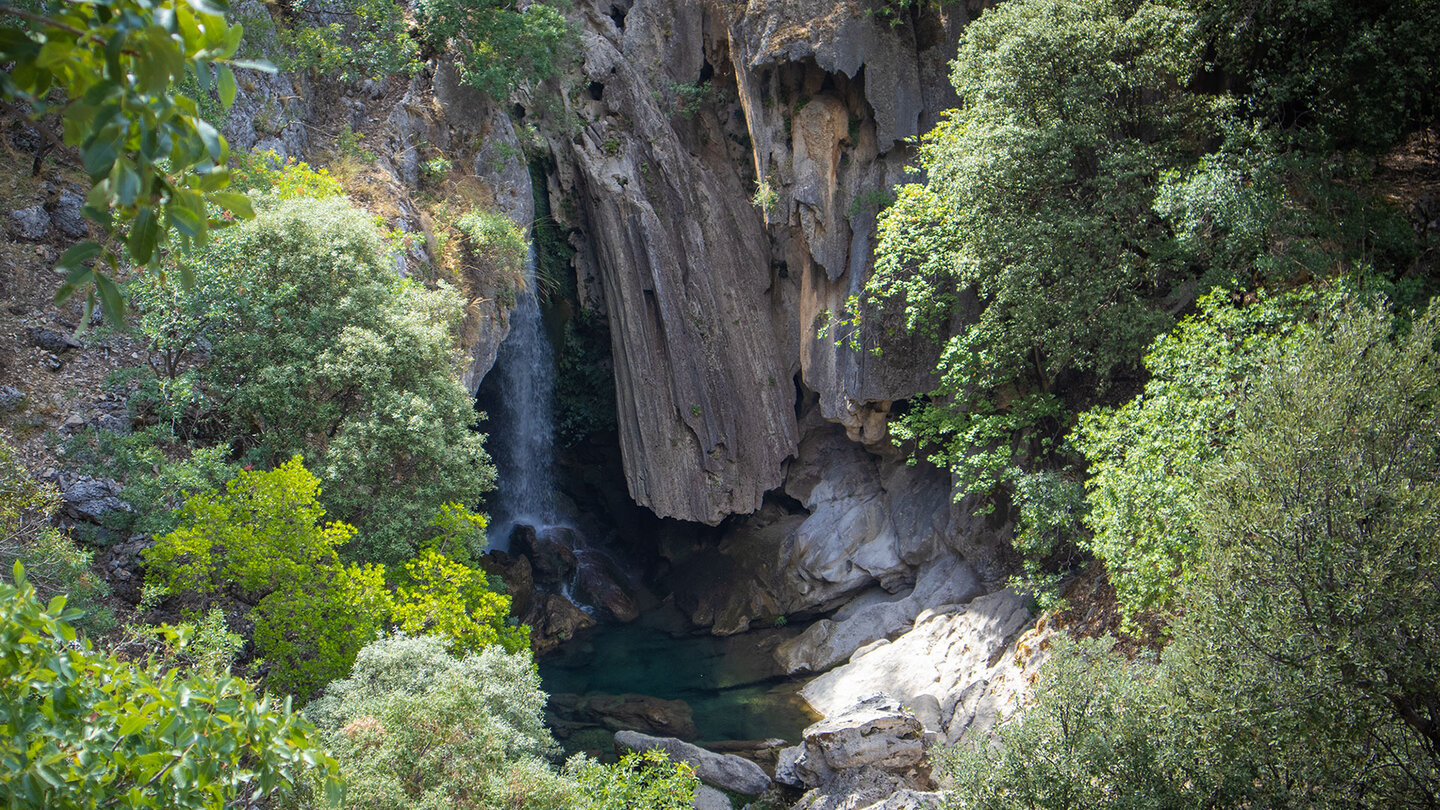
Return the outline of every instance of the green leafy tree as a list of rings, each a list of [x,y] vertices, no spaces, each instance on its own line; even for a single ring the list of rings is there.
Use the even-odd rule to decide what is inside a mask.
[[[1172,321],[1162,302],[1179,283],[1197,274],[1179,258],[1171,231],[1154,210],[1160,176],[1194,165],[1199,140],[1212,132],[1219,103],[1183,89],[1203,63],[1197,16],[1175,4],[1153,2],[1022,0],[993,8],[965,29],[951,79],[963,100],[921,143],[920,163],[928,179],[898,188],[898,199],[882,214],[877,269],[867,288],[869,297],[902,303],[907,327],[940,338],[954,314],[979,311],[946,342],[939,367],[941,386],[899,426],[898,436],[917,439],[956,475],[958,493],[988,493],[1028,469],[1054,462],[1071,417],[1066,398],[1134,365],[1145,345]]]
[[[100,655],[78,640],[71,623],[78,613],[64,610],[63,596],[42,607],[17,564],[14,584],[0,584],[0,775],[0,792],[10,806],[20,808],[223,808],[232,802],[284,795],[308,772],[325,785],[331,799],[339,799],[338,764],[312,742],[310,725],[287,707],[256,698],[244,682],[227,676],[192,674],[184,677],[149,666]]]
[[[382,568],[341,563],[336,549],[353,537],[354,527],[338,522],[320,524],[325,512],[319,502],[320,482],[304,468],[298,456],[273,471],[243,471],[227,485],[224,493],[192,496],[181,509],[180,525],[145,552],[149,572],[172,592],[214,593],[223,589],[254,609],[256,650],[269,666],[268,683],[278,692],[306,697],[330,680],[346,672],[363,645],[376,636],[391,613]]]
[[[1189,568],[1198,549],[1202,469],[1224,452],[1235,431],[1235,415],[1249,385],[1262,370],[1272,344],[1303,326],[1316,308],[1337,300],[1313,290],[1265,298],[1247,306],[1237,305],[1227,293],[1216,291],[1201,300],[1199,313],[1155,340],[1144,362],[1151,376],[1142,393],[1119,408],[1093,408],[1082,415],[1073,440],[1088,460],[1086,523],[1092,534],[1083,544],[1103,561],[1118,598],[1130,613],[1164,607],[1179,589],[1181,573]]]
[[[433,549],[426,549],[416,558],[404,564],[394,596],[393,619],[398,629],[414,634],[439,635],[458,651],[475,651],[497,644],[510,653],[529,648],[529,627],[510,624],[511,597],[497,592],[484,571],[458,562]]]
[[[272,462],[304,452],[323,483],[325,510],[359,529],[355,557],[394,564],[410,558],[436,512],[446,503],[475,503],[493,484],[493,469],[472,426],[475,418],[472,398],[459,383],[456,369],[462,360],[455,336],[464,313],[461,299],[449,286],[431,290],[397,276],[371,219],[341,198],[279,200],[266,196],[258,219],[231,230],[184,261],[200,283],[192,288],[160,288],[161,280],[150,275],[137,280],[136,298],[146,302],[145,335],[183,354],[202,337],[213,347],[208,363],[197,373],[200,386],[212,398],[224,437]],[[171,333],[185,336],[172,344]]]
[[[459,0],[418,0],[414,14],[423,40],[433,48],[455,54],[461,81],[498,98],[506,98],[517,88],[534,85],[557,74],[561,57],[574,36],[562,12],[549,2],[532,2],[522,10],[509,0],[481,0],[474,2]]]
[[[307,70],[334,80],[351,81],[378,79],[397,74],[413,74],[420,66],[417,42],[409,35],[404,7],[393,0],[342,0],[338,2],[301,0],[288,6],[287,24],[276,29],[276,42],[281,66],[288,70]]]
[[[0,8],[0,61],[13,66],[0,75],[0,97],[20,102],[38,118],[55,111],[62,121],[64,143],[80,149],[83,166],[93,185],[83,212],[106,237],[101,241],[84,241],[64,253],[59,264],[69,275],[59,294],[62,299],[93,281],[110,319],[119,324],[124,302],[114,281],[91,264],[98,256],[115,268],[125,254],[136,263],[157,268],[162,247],[173,243],[183,249],[205,243],[213,225],[210,204],[243,218],[253,213],[245,195],[225,191],[227,145],[215,127],[202,117],[195,99],[175,90],[180,80],[193,77],[204,94],[214,90],[227,109],[237,95],[236,68],[271,69],[268,65],[232,59],[244,30],[227,22],[224,3],[164,0],[109,0],[81,3],[54,3],[44,0],[28,7],[8,3]]]

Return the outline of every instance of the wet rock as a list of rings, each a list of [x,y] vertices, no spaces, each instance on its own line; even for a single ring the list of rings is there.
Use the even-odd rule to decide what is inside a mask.
[[[534,602],[535,593],[531,563],[527,557],[519,556],[511,558],[507,557],[500,565],[500,575],[512,600],[512,612],[518,616],[524,616],[529,612]]]
[[[70,335],[57,330],[33,326],[26,329],[27,340],[32,345],[46,351],[58,354],[63,353],[71,349],[82,348],[83,344],[73,340]]]
[[[627,694],[623,695],[595,695],[584,698],[580,710],[592,716],[601,724],[614,731],[639,731],[660,736],[693,739],[698,735],[690,706],[682,700],[668,700],[646,695]]]
[[[632,621],[639,617],[639,609],[634,599],[612,576],[608,570],[608,561],[601,554],[591,551],[583,551],[578,554],[578,571],[577,584],[579,597],[588,603],[603,608],[622,623]]]
[[[10,230],[17,238],[33,241],[41,241],[48,236],[52,224],[51,219],[42,206],[38,205],[23,209],[14,210],[10,211]]]
[[[62,490],[62,513],[73,519],[103,525],[114,512],[131,512],[130,506],[119,498],[123,487],[117,482],[110,479],[98,479],[83,475]]]
[[[651,736],[633,731],[620,731],[614,736],[617,749],[628,751],[643,751],[657,749],[665,751],[672,761],[683,761],[693,765],[698,778],[704,783],[732,792],[751,796],[758,795],[770,787],[771,780],[760,766],[749,760],[734,755],[716,753],[678,739]]]
[[[26,395],[14,387],[6,385],[0,385],[0,411],[11,411],[20,409],[25,403]]]
[[[575,633],[595,625],[596,620],[564,596],[552,593],[547,595],[534,606],[530,614],[523,619],[531,628],[532,647],[537,656],[554,649],[561,643],[574,637]]]
[[[537,533],[535,528],[527,525],[518,525],[511,531],[510,546],[512,553],[524,555],[530,559],[534,580],[538,584],[556,585],[567,581],[578,565],[578,559],[569,541],[573,535],[573,530],[552,527]]]

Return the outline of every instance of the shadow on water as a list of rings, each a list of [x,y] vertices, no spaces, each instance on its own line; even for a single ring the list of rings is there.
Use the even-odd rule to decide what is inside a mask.
[[[803,729],[817,719],[797,692],[804,683],[783,676],[771,655],[775,645],[799,631],[777,628],[722,638],[709,635],[677,635],[667,622],[663,611],[648,614],[633,623],[603,625],[583,632],[539,663],[542,685],[551,695],[573,694],[582,696],[636,694],[685,702],[691,707],[699,741],[716,742],[780,738],[791,744],[799,742]],[[575,735],[573,741],[562,731],[561,741],[567,752],[606,747],[602,740],[612,729],[592,729],[592,733]]]

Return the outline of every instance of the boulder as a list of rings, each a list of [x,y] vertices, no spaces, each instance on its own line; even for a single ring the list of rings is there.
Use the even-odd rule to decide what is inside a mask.
[[[925,608],[968,602],[984,590],[973,568],[957,556],[948,554],[921,567],[915,588],[906,594],[889,596],[882,590],[848,604],[831,619],[821,620],[813,624],[802,634],[780,646],[776,652],[777,659],[787,673],[822,672],[849,659],[857,650],[878,640],[892,638],[910,629],[916,617]]]
[[[693,739],[698,735],[691,707],[683,700],[668,700],[647,695],[625,694],[621,695],[591,695],[582,699],[578,711],[593,718],[606,728],[622,733],[640,731],[671,737]]]
[[[530,625],[532,647],[537,656],[554,649],[562,642],[573,638],[577,631],[595,626],[596,620],[564,596],[552,593],[537,601],[523,618],[526,624]]]
[[[621,731],[614,736],[617,749],[628,751],[643,751],[657,749],[667,752],[672,761],[683,761],[692,765],[698,778],[704,783],[730,792],[753,796],[761,794],[771,786],[771,780],[760,766],[749,760],[733,755],[715,753],[678,739],[651,736],[633,731]]]
[[[888,643],[877,643],[852,657],[851,661],[812,680],[800,692],[813,709],[828,719],[838,717],[863,700],[878,694],[909,708],[926,729],[947,742],[956,742],[973,730],[987,729],[1015,708],[1028,686],[1029,675],[1044,657],[1035,654],[1044,644],[1021,634],[1032,619],[1021,595],[1007,588],[975,599],[965,605],[952,605],[920,613],[911,630]]]
[[[26,398],[26,394],[11,386],[7,385],[0,385],[0,411],[7,411],[18,410],[24,405]]]
[[[117,482],[110,479],[98,479],[87,476],[82,476],[62,489],[62,513],[71,519],[103,525],[113,512],[131,512],[131,507],[119,498],[123,487]]]
[[[792,773],[807,786],[816,787],[832,781],[835,773],[863,768],[873,768],[905,776],[914,772],[925,758],[922,723],[896,700],[877,693],[834,715],[805,729],[801,750],[791,766]]]
[[[19,238],[31,241],[39,241],[45,239],[50,231],[52,220],[42,206],[37,205],[25,209],[11,210],[10,215],[10,224],[12,233]]]
[[[620,622],[630,622],[639,617],[639,609],[633,597],[619,584],[611,573],[608,561],[603,554],[589,549],[577,552],[578,567],[577,594],[583,601],[604,609]]]
[[[941,806],[941,793],[916,790],[891,773],[875,768],[867,767],[838,774],[834,780],[809,791],[793,806],[792,810],[938,810]]]
[[[733,810],[733,805],[727,796],[720,791],[702,783],[696,788],[691,806],[697,810]]]
[[[57,330],[33,326],[27,328],[26,332],[29,343],[43,350],[55,353],[62,353],[75,348],[81,348],[82,344],[78,343],[67,334]]]
[[[554,527],[538,531],[532,526],[517,524],[512,531],[510,541],[511,554],[520,554],[529,557],[533,572],[534,582],[541,584],[558,584],[567,582],[578,565],[578,560],[570,542],[574,530]]]
[[[60,192],[49,211],[50,220],[66,238],[73,239],[81,239],[89,235],[88,225],[81,212],[85,202],[84,197],[72,190],[67,189]]]

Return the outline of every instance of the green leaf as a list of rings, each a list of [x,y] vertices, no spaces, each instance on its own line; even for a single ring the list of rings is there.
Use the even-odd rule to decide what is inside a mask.
[[[237,91],[237,86],[233,71],[229,66],[223,65],[218,68],[218,91],[222,105],[228,109],[233,104]]]
[[[84,262],[88,261],[101,253],[102,249],[100,245],[94,241],[88,240],[76,244],[64,252],[57,263],[58,268],[68,270],[81,269]]]
[[[131,256],[137,263],[144,264],[149,262],[157,244],[159,233],[159,225],[154,207],[149,206],[143,206],[132,222],[127,247]]]
[[[175,227],[183,234],[191,238],[199,238],[205,229],[204,221],[184,205],[173,203],[165,207],[169,223]]]
[[[235,192],[214,192],[208,195],[211,201],[234,214],[238,219],[253,219],[255,214],[251,200],[247,195]]]
[[[205,146],[212,160],[218,161],[222,159],[225,149],[224,141],[213,125],[203,119],[198,118],[194,120],[196,130]]]
[[[118,145],[113,139],[97,138],[83,151],[82,158],[83,165],[87,173],[93,181],[97,181],[109,173],[118,155]]]
[[[125,325],[124,320],[125,306],[124,297],[116,284],[108,277],[100,273],[94,273],[94,280],[102,302],[105,318],[113,327],[124,330]]]

